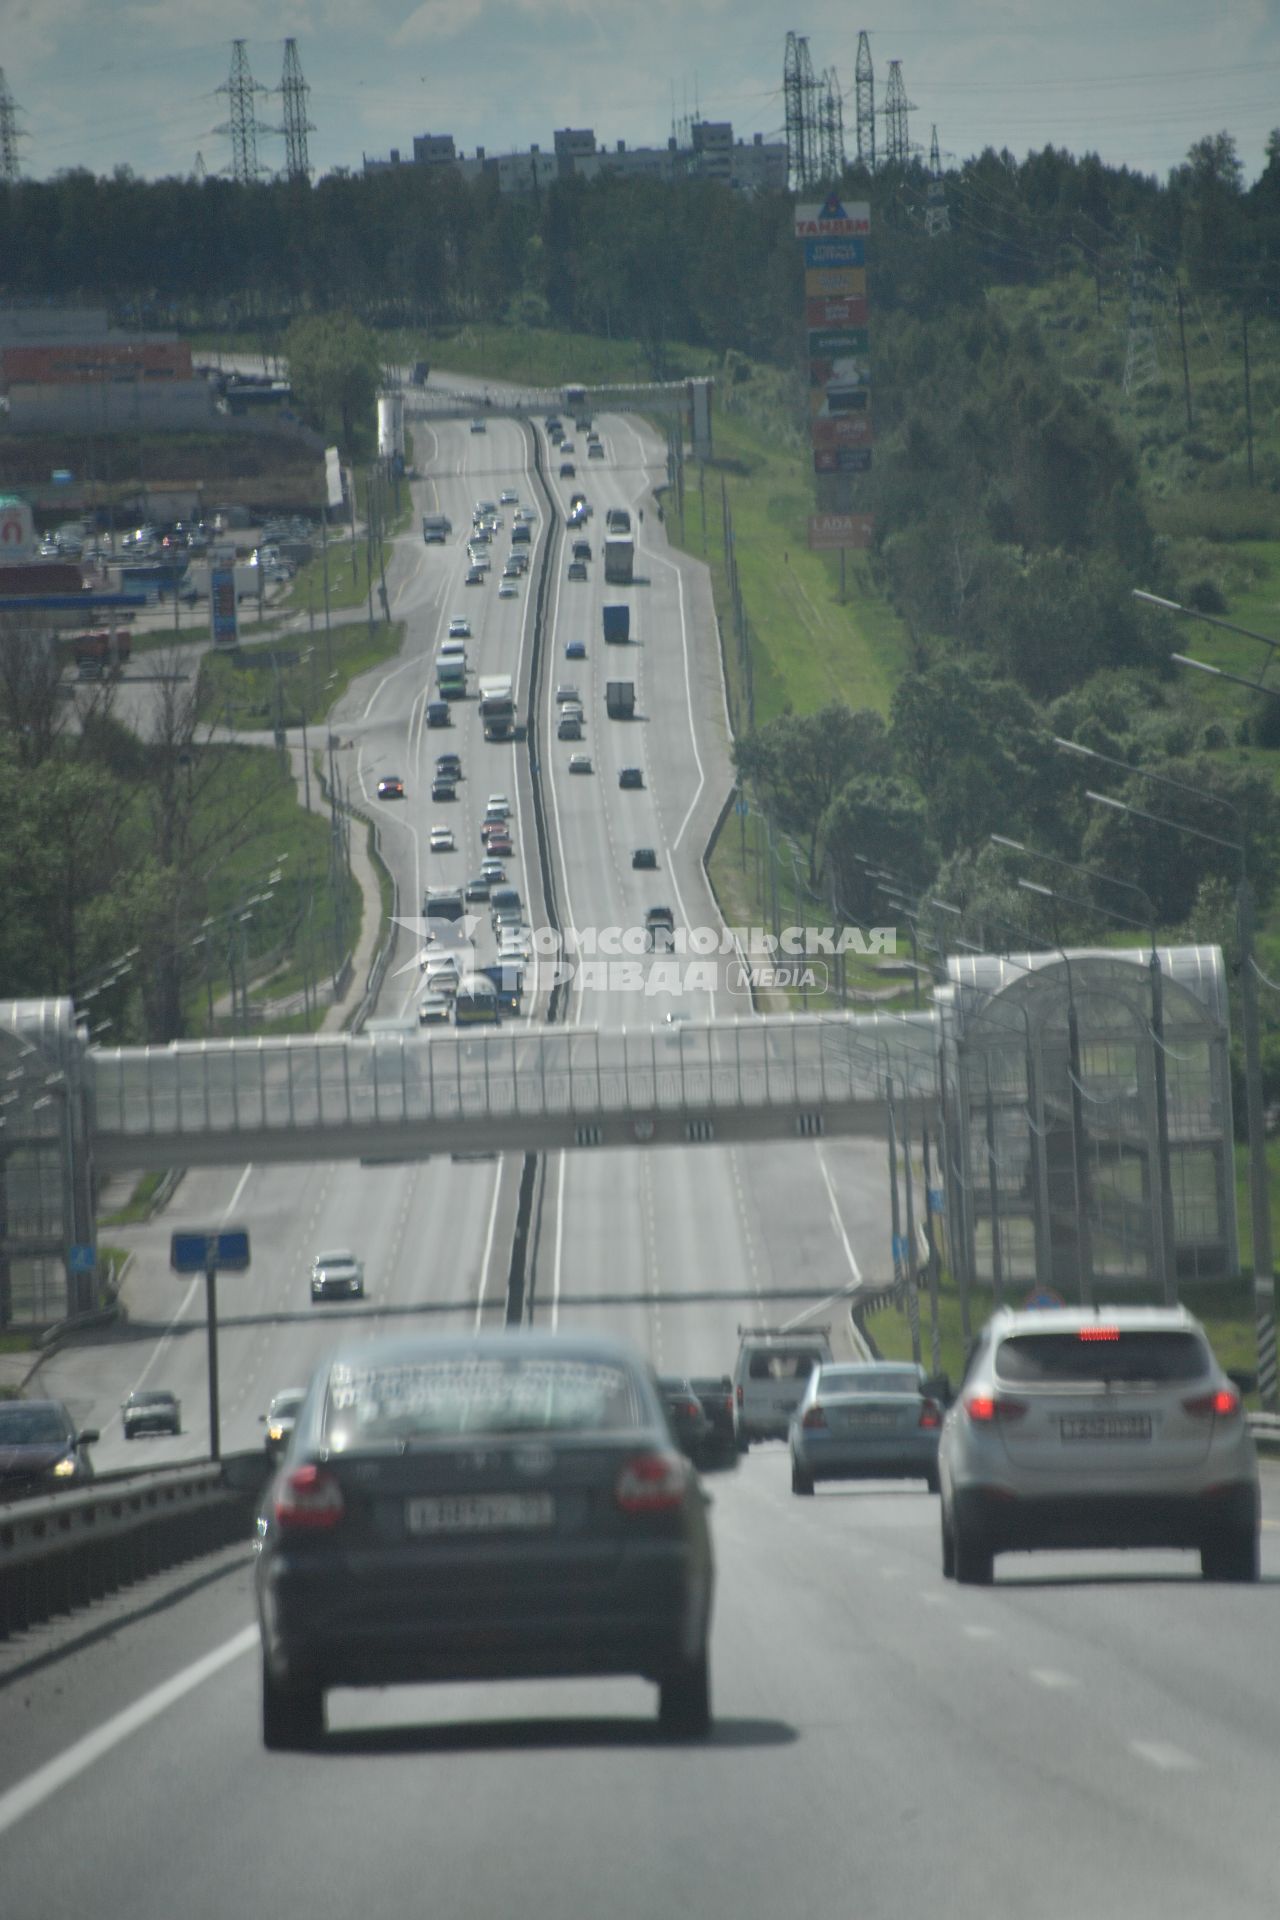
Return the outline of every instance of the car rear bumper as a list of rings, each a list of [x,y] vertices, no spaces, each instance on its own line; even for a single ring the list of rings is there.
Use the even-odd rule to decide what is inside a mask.
[[[372,1686],[447,1680],[627,1673],[655,1678],[699,1652],[709,1628],[711,1580],[679,1564],[640,1566],[628,1562],[616,1577],[598,1581],[542,1583],[539,1591],[522,1582],[461,1583],[450,1591],[437,1581],[414,1582],[401,1576],[352,1578],[340,1569],[331,1574],[277,1560],[259,1571],[258,1606],[264,1654],[278,1678],[306,1676],[324,1686]]]
[[[930,1478],[937,1469],[938,1434],[926,1432],[917,1439],[909,1435],[894,1435],[881,1438],[833,1436],[828,1439],[806,1435],[802,1441],[792,1441],[792,1452],[797,1464],[814,1479],[834,1478],[889,1477]]]
[[[1041,1548],[1172,1547],[1198,1548],[1220,1536],[1256,1528],[1259,1515],[1259,1491],[1255,1482],[1231,1482],[1190,1494],[1164,1492],[1024,1497],[996,1487],[971,1486],[954,1491],[952,1506],[957,1525],[984,1540],[995,1551]]]

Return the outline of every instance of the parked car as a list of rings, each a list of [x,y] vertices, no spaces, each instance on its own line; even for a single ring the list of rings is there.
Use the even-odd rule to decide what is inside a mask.
[[[301,1409],[287,1465],[272,1483],[259,1516],[255,1587],[262,1651],[262,1738],[267,1749],[311,1748],[325,1735],[325,1692],[333,1687],[567,1675],[637,1674],[658,1684],[660,1724],[668,1734],[699,1739],[710,1731],[709,1636],[714,1563],[704,1496],[695,1473],[676,1448],[648,1367],[617,1341],[512,1329],[497,1334],[445,1337],[400,1336],[337,1351],[317,1374]]]
[[[121,1407],[123,1436],[128,1441],[144,1433],[164,1433],[176,1435],[181,1433],[181,1410],[179,1401],[171,1391],[161,1389],[133,1391]]]

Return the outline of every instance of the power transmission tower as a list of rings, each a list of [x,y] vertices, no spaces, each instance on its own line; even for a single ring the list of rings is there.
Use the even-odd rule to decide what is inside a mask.
[[[237,184],[249,184],[255,181],[263,170],[257,158],[257,133],[269,133],[274,130],[258,122],[255,111],[255,96],[270,91],[254,81],[250,72],[245,40],[237,39],[232,42],[232,62],[229,80],[216,90],[229,96],[229,121],[214,131],[229,134],[232,147],[231,173]]]
[[[909,136],[908,115],[914,105],[907,99],[899,60],[891,60],[885,106],[882,110],[886,123],[885,158],[887,164],[905,166],[909,161],[911,149]]]
[[[307,99],[310,89],[303,77],[295,39],[287,38],[284,43],[284,59],[281,85],[278,90],[283,99],[284,109],[283,131],[286,143],[286,174],[290,180],[308,179],[310,174],[307,133],[316,129],[307,117]]]
[[[843,102],[837,71],[832,67],[827,69],[822,78],[822,94],[819,113],[819,123],[822,178],[829,183],[838,183],[846,168],[843,127]]]
[[[926,234],[930,239],[950,230],[949,212],[946,200],[936,123],[932,129],[929,159],[930,178],[926,190]]]
[[[20,176],[18,142],[26,136],[18,124],[18,109],[4,75],[4,71],[0,67],[0,184],[15,184]]]
[[[193,171],[193,176],[197,183],[203,184],[207,177],[207,170],[202,151],[198,150],[195,156]]]
[[[1122,382],[1125,395],[1135,392],[1152,380],[1158,372],[1150,294],[1143,255],[1141,236],[1135,234],[1130,269],[1126,356]]]
[[[818,131],[816,111],[816,86],[807,37],[787,32],[784,62],[784,89],[785,123],[789,176],[792,187],[798,190],[813,185],[818,169]]]
[[[858,165],[873,173],[876,165],[876,134],[874,92],[874,71],[867,32],[861,30],[858,40],[855,81],[857,159]]]

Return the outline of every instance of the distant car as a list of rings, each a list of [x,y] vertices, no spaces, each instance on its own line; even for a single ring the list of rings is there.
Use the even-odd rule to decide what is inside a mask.
[[[569,756],[568,771],[573,774],[589,774],[593,772],[591,757],[585,753],[576,753]]]
[[[587,651],[585,642],[579,638],[567,642],[565,648],[565,658],[579,660],[586,658]]]
[[[658,864],[655,850],[650,847],[639,847],[633,850],[631,865],[633,869],[644,870],[655,870]]]
[[[502,884],[506,882],[506,871],[500,859],[490,858],[481,862],[481,876],[489,882],[491,887],[496,884]]]
[[[464,890],[464,897],[468,903],[487,902],[490,896],[491,886],[490,880],[481,873],[468,881]]]
[[[525,525],[531,525],[536,521],[537,517],[536,511],[532,507],[520,506],[513,515],[513,522]]]
[[[451,1016],[451,998],[436,988],[426,993],[418,1005],[418,1020],[420,1025],[447,1024]]]
[[[476,586],[483,585],[485,581],[486,568],[474,564],[468,569],[464,584],[468,586]]]
[[[469,620],[464,617],[455,617],[450,620],[448,630],[448,638],[452,639],[459,638],[471,638],[471,629]]]
[[[585,562],[580,560],[571,560],[567,572],[567,577],[570,582],[579,583],[587,582],[589,577],[588,568]]]
[[[566,436],[561,439],[560,448],[561,453],[566,455],[575,452],[574,443],[570,437]]]
[[[805,1392],[792,1417],[789,1434],[793,1493],[811,1495],[818,1480],[883,1477],[923,1479],[931,1492],[938,1489],[937,1457],[944,1407],[929,1393],[923,1368],[905,1363],[823,1363],[812,1371]]]
[[[569,683],[558,683],[555,692],[555,701],[559,706],[570,702],[575,703],[579,701],[579,693],[577,688]]]
[[[459,975],[459,966],[456,954],[451,951],[441,952],[429,952],[426,958],[424,972],[424,984],[427,991],[442,993],[451,998],[456,991]]]
[[[503,505],[515,505],[518,500],[518,495],[514,489],[505,489],[500,492],[499,503]]]
[[[437,699],[427,702],[426,715],[428,728],[440,728],[450,726],[452,718],[450,703],[446,701]]]
[[[1198,1549],[1203,1578],[1246,1583],[1259,1579],[1259,1467],[1241,1401],[1245,1383],[1222,1370],[1202,1326],[1183,1307],[1109,1306],[996,1312],[976,1338],[957,1399],[945,1416],[938,1453],[943,1574],[965,1584],[990,1584],[996,1553],[1075,1548],[1178,1547]]]
[[[145,1390],[131,1393],[121,1407],[122,1426],[124,1438],[130,1440],[143,1433],[156,1433],[181,1434],[181,1404],[170,1390]]]
[[[313,1301],[344,1297],[364,1298],[364,1270],[361,1262],[347,1248],[318,1254],[313,1261],[310,1280],[311,1297]]]
[[[737,1446],[734,1428],[734,1395],[732,1378],[728,1375],[717,1377],[692,1377],[690,1384],[700,1400],[710,1428],[704,1446],[704,1459],[717,1455],[737,1457]]]
[[[592,548],[589,540],[584,537],[573,542],[571,553],[572,559],[590,562],[592,558]]]
[[[605,456],[605,450],[602,444],[597,440],[588,443],[587,454],[589,459],[603,459]]]
[[[95,1476],[88,1448],[101,1437],[97,1429],[78,1429],[64,1403],[54,1400],[0,1400],[0,1502],[38,1496],[80,1486]]]
[[[481,839],[486,843],[495,838],[509,837],[510,830],[505,816],[498,815],[482,821],[480,828]]]
[[[510,813],[511,809],[510,800],[504,792],[491,792],[488,797],[486,811],[488,815],[506,818]]]
[[[266,1749],[308,1749],[323,1742],[328,1688],[537,1676],[635,1674],[657,1683],[659,1726],[668,1737],[703,1740],[712,1730],[708,1646],[715,1563],[703,1489],[676,1447],[646,1363],[621,1342],[516,1328],[493,1334],[387,1337],[328,1357],[299,1414],[288,1467],[264,1496],[254,1573],[262,1652],[262,1738]]]
[[[687,1376],[659,1376],[658,1384],[677,1443],[684,1454],[691,1459],[697,1458],[710,1435],[710,1425],[700,1400]]]
[[[520,558],[514,554],[510,554],[504,566],[502,576],[504,580],[517,580],[523,575],[524,567]]]
[[[451,852],[456,850],[454,833],[452,829],[446,826],[437,824],[432,827],[430,832],[429,847],[431,852]]]
[[[260,1417],[265,1427],[265,1447],[268,1457],[274,1460],[279,1459],[285,1451],[293,1431],[297,1413],[305,1396],[305,1388],[284,1389],[272,1398],[266,1415]]]
[[[483,418],[472,418],[470,425],[470,432],[473,434],[484,434],[486,431],[486,424]]]
[[[451,777],[439,775],[432,781],[431,797],[433,801],[455,801],[457,797],[456,785]]]
[[[619,775],[619,787],[626,789],[635,789],[643,787],[643,774],[641,768],[628,766],[621,769]]]
[[[576,477],[576,467],[572,461],[565,460],[561,462],[559,470],[559,477],[563,479],[571,479]]]
[[[496,832],[487,837],[486,848],[487,852],[496,857],[503,859],[513,857],[513,844],[508,833],[500,833]]]
[[[377,784],[377,797],[382,800],[405,799],[405,792],[403,780],[398,776],[393,775],[380,778]]]
[[[561,709],[557,725],[557,737],[561,740],[576,741],[582,739],[582,717],[580,709],[566,708]]]
[[[518,587],[514,578],[504,576],[498,588],[498,598],[507,600],[518,598]]]

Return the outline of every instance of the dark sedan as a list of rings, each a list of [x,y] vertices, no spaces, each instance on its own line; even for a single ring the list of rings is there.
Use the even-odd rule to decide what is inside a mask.
[[[323,1736],[326,1689],[471,1679],[636,1674],[657,1682],[662,1729],[686,1737],[704,1736],[710,1728],[708,1645],[714,1567],[704,1499],[697,1477],[675,1447],[648,1369],[629,1348],[612,1341],[518,1330],[501,1334],[386,1340],[338,1351],[314,1377],[298,1419],[291,1450],[259,1517],[256,1593],[263,1652],[263,1738],[268,1748],[306,1747]]]
[[[710,1427],[705,1447],[706,1455],[722,1453],[736,1459],[738,1450],[734,1424],[734,1393],[732,1377],[725,1375],[718,1377],[695,1377],[689,1382],[701,1403]]]
[[[160,1433],[179,1434],[181,1430],[181,1415],[180,1404],[172,1392],[165,1390],[145,1390],[131,1393],[121,1409],[123,1433],[125,1439],[130,1440],[142,1433]]]
[[[19,1400],[0,1403],[0,1501],[43,1495],[78,1486],[95,1477],[88,1447],[100,1438],[97,1429],[78,1430],[65,1405],[57,1400]]]
[[[700,1455],[710,1434],[710,1425],[699,1397],[687,1377],[662,1376],[658,1382],[675,1436],[683,1452],[693,1460]]]

